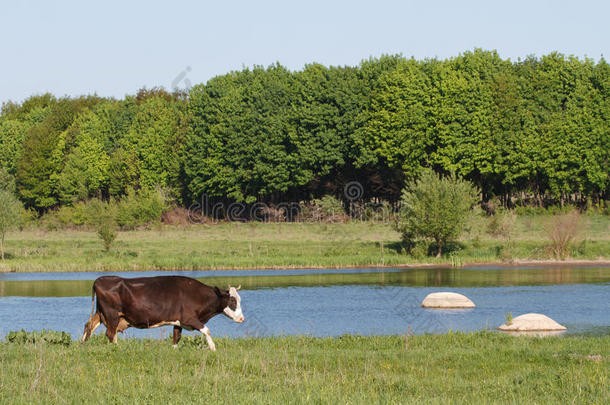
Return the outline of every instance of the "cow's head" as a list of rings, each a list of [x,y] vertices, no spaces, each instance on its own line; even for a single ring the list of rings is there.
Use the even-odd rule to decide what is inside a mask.
[[[229,295],[229,299],[228,306],[224,308],[223,312],[227,316],[232,319],[236,322],[240,323],[244,321],[244,317],[242,311],[240,301],[241,303],[241,298],[237,292],[241,287],[241,285],[236,288],[229,285],[228,291]]]

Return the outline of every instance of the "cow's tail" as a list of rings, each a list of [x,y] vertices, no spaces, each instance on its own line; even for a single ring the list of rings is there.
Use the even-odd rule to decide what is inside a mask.
[[[100,319],[99,315],[95,311],[95,299],[96,295],[95,290],[95,283],[92,287],[92,292],[91,296],[92,300],[91,308],[91,314],[88,320],[85,325],[83,335],[81,339],[81,343],[87,341],[93,332],[97,327],[100,323]]]
[[[91,309],[90,319],[93,317],[95,309],[95,295],[96,297],[95,289],[95,285],[93,285],[92,288],[92,292],[91,296],[92,300]]]

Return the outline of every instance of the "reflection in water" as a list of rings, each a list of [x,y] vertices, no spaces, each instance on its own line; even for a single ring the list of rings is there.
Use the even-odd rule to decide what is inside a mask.
[[[223,287],[229,284],[239,284],[248,289],[302,286],[373,285],[387,286],[438,287],[475,287],[577,284],[589,284],[610,282],[610,267],[548,268],[531,268],[507,268],[471,269],[457,268],[398,269],[370,270],[365,269],[290,271],[297,274],[286,275],[283,271],[273,271],[153,272],[107,273],[131,277],[178,274],[194,277],[207,284]],[[87,273],[90,277],[82,279],[83,273],[47,273],[43,275],[49,279],[40,279],[40,273],[13,275],[0,275],[0,296],[25,296],[50,297],[90,296],[93,280],[105,273]],[[64,279],[71,275],[80,279]],[[210,277],[210,272],[216,275]],[[34,279],[28,280],[28,276]]]

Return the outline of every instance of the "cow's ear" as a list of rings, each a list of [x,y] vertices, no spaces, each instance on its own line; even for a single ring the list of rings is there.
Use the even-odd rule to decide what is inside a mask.
[[[222,297],[222,294],[219,288],[218,287],[214,287],[214,290],[215,292],[218,297]]]

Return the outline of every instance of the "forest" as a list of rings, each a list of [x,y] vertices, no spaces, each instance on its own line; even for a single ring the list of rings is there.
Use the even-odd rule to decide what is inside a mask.
[[[4,102],[0,117],[0,187],[12,189],[24,206],[39,214],[92,199],[119,201],[126,197],[159,190],[176,206],[188,207],[205,196],[222,202],[258,203],[300,202],[331,195],[344,199],[343,186],[355,180],[363,185],[363,200],[397,202],[405,184],[427,167],[441,174],[455,173],[477,185],[483,203],[494,200],[506,207],[525,206],[543,207],[570,204],[584,208],[603,204],[610,199],[610,65],[602,58],[596,61],[553,53],[540,57],[531,56],[515,61],[502,59],[495,51],[476,49],[449,59],[414,60],[398,55],[366,59],[357,66],[329,67],[313,63],[296,72],[277,64],[267,67],[257,66],[217,76],[186,91],[169,92],[161,88],[143,89],[120,100],[89,95],[62,98],[51,94],[34,95],[21,102]]]

